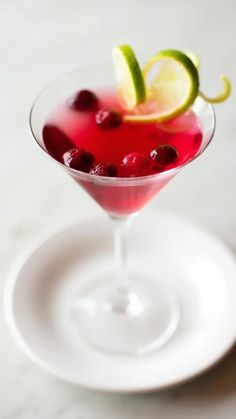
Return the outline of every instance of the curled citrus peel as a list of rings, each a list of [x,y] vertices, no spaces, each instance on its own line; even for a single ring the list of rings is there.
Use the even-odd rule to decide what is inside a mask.
[[[113,49],[113,58],[117,83],[117,94],[123,106],[127,112],[123,117],[124,121],[132,123],[150,123],[154,122],[161,123],[169,121],[184,113],[194,102],[197,96],[201,97],[206,101],[210,103],[219,103],[225,101],[229,96],[231,92],[231,83],[225,75],[221,76],[223,83],[223,89],[216,97],[209,97],[202,92],[199,88],[199,78],[198,69],[200,65],[199,58],[191,51],[182,52],[174,49],[162,50],[151,58],[146,64],[141,71],[140,67],[133,51],[128,45],[123,45]]]
[[[223,87],[221,91],[218,95],[214,97],[210,97],[206,96],[203,92],[199,90],[198,95],[203,98],[203,99],[209,103],[220,103],[226,100],[229,96],[231,92],[232,88],[231,83],[228,78],[224,75],[223,76],[222,74],[221,79],[223,83]]]
[[[192,51],[188,50],[185,50],[184,52],[191,60],[197,69],[201,68],[200,67],[200,60],[198,56]]]

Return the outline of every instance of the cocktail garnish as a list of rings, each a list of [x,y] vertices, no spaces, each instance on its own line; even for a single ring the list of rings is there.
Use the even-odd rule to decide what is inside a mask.
[[[88,172],[90,169],[95,160],[95,159],[92,153],[83,149],[79,148],[74,148],[67,151],[63,154],[62,159],[63,163],[68,167],[86,172]]]
[[[96,113],[95,118],[97,124],[100,128],[105,129],[112,129],[117,128],[121,125],[122,121],[121,115],[118,112],[107,109],[103,109],[103,108]]]
[[[146,98],[146,92],[145,85],[141,69],[134,53],[131,47],[127,45],[123,45],[114,48],[112,52],[117,85],[117,92],[120,98],[125,109],[129,110],[144,102]]]
[[[222,91],[215,97],[207,97],[199,88],[200,83],[198,71],[199,65],[199,58],[191,51],[182,52],[174,49],[164,50],[160,51],[149,60],[144,67],[141,74],[138,62],[132,49],[127,45],[123,45],[113,49],[113,57],[117,82],[117,94],[126,112],[123,116],[124,121],[132,123],[148,123],[155,122],[160,123],[169,121],[184,113],[194,102],[198,95],[209,103],[219,103],[227,99],[231,91],[231,84],[226,76],[222,76],[224,86]]]
[[[128,177],[133,176],[143,176],[149,174],[152,168],[153,164],[151,159],[147,156],[143,154],[135,152],[133,152],[124,156],[124,157],[121,164],[122,170],[123,175]]]
[[[155,162],[158,166],[162,168],[167,166],[176,162],[178,158],[178,152],[174,146],[167,144],[163,144],[158,146],[158,147],[151,151],[150,156]]]
[[[111,163],[97,163],[97,164],[93,166],[89,172],[91,174],[99,176],[116,177],[117,175],[117,166]]]
[[[223,88],[221,92],[216,96],[214,97],[210,97],[206,96],[203,92],[199,91],[199,96],[203,98],[206,101],[210,103],[220,103],[226,100],[229,96],[231,92],[232,88],[231,83],[228,78],[224,75],[223,76],[222,74],[221,79],[223,82]]]
[[[70,108],[79,111],[89,111],[96,108],[98,105],[98,99],[96,96],[93,92],[89,90],[84,89],[82,90],[77,92],[74,96],[70,101],[69,104]]]

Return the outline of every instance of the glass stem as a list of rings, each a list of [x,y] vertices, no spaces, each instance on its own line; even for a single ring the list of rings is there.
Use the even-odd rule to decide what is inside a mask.
[[[132,216],[124,217],[117,217],[111,216],[113,225],[114,243],[114,270],[115,284],[109,297],[111,305],[111,310],[118,315],[124,315],[135,316],[139,315],[143,308],[142,302],[140,300],[138,295],[134,292],[130,283],[129,282],[127,267],[127,237],[132,218],[135,214],[130,215]]]
[[[127,288],[128,277],[127,268],[127,238],[128,232],[131,222],[132,216],[124,217],[112,217],[113,228],[114,244],[114,272],[116,287],[120,289]]]

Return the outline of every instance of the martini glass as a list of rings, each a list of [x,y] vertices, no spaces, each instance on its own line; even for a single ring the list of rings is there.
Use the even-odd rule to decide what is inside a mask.
[[[115,86],[115,82],[112,69],[109,64],[99,64],[81,68],[67,75],[63,76],[47,87],[37,98],[31,110],[30,117],[30,125],[32,133],[39,146],[81,186],[85,189],[88,193],[105,211],[112,222],[114,233],[114,271],[109,273],[99,272],[95,278],[78,278],[78,292],[71,303],[71,309],[75,315],[73,317],[79,334],[91,345],[100,350],[105,350],[115,354],[137,355],[149,353],[167,342],[175,332],[179,322],[180,314],[179,304],[173,293],[158,274],[158,259],[157,270],[151,277],[147,274],[134,273],[130,274],[127,270],[127,235],[129,227],[131,221],[148,202],[189,162],[157,174],[139,177],[122,178],[97,176],[82,172],[65,166],[49,155],[43,139],[43,128],[49,116],[59,104],[64,102],[77,91],[87,87],[92,90],[97,91],[107,87],[107,79]],[[201,126],[203,138],[200,149],[191,161],[198,157],[208,146],[213,136],[215,128],[215,118],[213,108],[199,97],[192,108]],[[165,261],[168,265],[168,254]]]

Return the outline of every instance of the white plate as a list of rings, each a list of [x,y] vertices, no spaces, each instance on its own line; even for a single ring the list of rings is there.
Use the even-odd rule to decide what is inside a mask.
[[[7,322],[16,340],[32,360],[59,378],[88,388],[123,392],[157,390],[185,381],[201,373],[217,362],[235,344],[236,334],[236,265],[233,257],[227,248],[216,238],[190,223],[172,214],[159,212],[151,215],[146,213],[134,221],[130,234],[130,270],[157,273],[174,289],[181,308],[181,318],[175,335],[161,348],[146,356],[116,356],[103,353],[89,347],[80,336],[69,314],[69,308],[74,281],[79,281],[84,275],[110,268],[112,256],[110,224],[106,218],[82,223],[55,234],[39,245],[25,258],[17,261],[7,282],[4,302]]]

